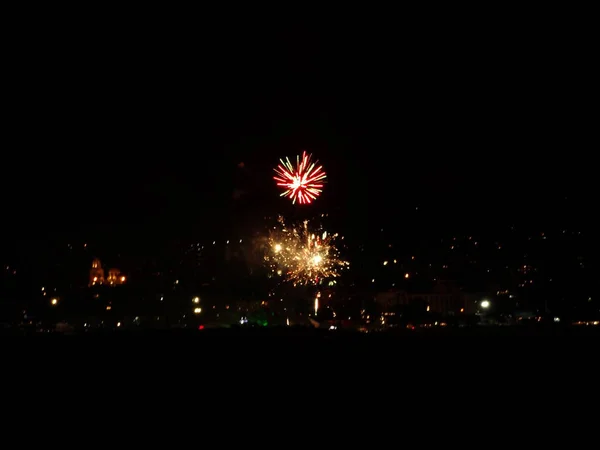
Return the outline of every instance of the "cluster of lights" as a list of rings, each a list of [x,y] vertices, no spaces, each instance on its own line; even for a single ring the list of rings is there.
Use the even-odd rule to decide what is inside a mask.
[[[202,312],[202,308],[198,306],[200,303],[200,298],[196,296],[192,300],[192,302],[195,306],[193,310],[194,314],[199,314]]]
[[[288,227],[281,216],[278,221],[279,225],[272,230],[267,240],[267,250],[264,258],[269,268],[278,275],[283,276],[295,285],[302,284],[318,284],[322,279],[338,277],[342,268],[349,268],[349,262],[340,259],[339,252],[334,243],[338,236],[336,233],[332,235],[321,229],[311,231],[308,226],[308,221],[304,221],[299,227]]]
[[[108,281],[110,285],[114,285],[117,281],[121,283],[125,283],[126,282],[126,278],[127,277],[123,276],[118,277],[114,275],[109,275],[109,277],[105,280]],[[94,276],[92,280],[92,285],[100,284],[104,284],[104,279],[96,276]]]

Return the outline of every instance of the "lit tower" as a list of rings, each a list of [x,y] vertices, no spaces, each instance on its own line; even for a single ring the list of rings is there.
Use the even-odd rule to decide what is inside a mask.
[[[99,259],[95,258],[92,263],[92,268],[90,269],[90,273],[89,286],[101,285],[104,284],[104,270]]]
[[[114,286],[122,284],[124,284],[126,280],[125,276],[121,274],[120,270],[115,268],[109,269],[108,276],[106,279],[106,283],[110,285],[110,286]]]

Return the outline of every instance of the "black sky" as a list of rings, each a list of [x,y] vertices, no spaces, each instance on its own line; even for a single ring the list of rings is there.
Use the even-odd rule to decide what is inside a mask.
[[[160,27],[142,32],[116,27],[98,34],[82,27],[32,30],[13,41],[6,72],[2,183],[5,199],[3,210],[7,241],[61,234],[126,236],[141,235],[159,240],[213,233],[260,221],[265,214],[291,211],[287,201],[280,199],[270,177],[278,158],[309,150],[325,165],[330,181],[314,212],[333,211],[362,231],[386,221],[415,221],[415,214],[426,214],[425,224],[437,224],[451,217],[454,225],[540,219],[564,196],[573,201],[572,208],[584,215],[591,193],[589,86],[595,71],[583,36],[554,29],[487,27],[395,30],[371,24],[355,29],[293,27],[272,31],[248,29],[205,29],[197,33],[165,33]]]

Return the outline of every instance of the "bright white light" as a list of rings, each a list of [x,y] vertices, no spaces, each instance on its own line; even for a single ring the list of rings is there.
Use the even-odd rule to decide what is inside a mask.
[[[484,309],[486,309],[490,307],[490,302],[487,300],[485,300],[481,302],[481,307]]]

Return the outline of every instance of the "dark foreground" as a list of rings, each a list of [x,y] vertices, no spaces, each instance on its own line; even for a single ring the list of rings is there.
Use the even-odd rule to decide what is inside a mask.
[[[482,390],[488,395],[507,389],[520,396],[568,385],[572,389],[584,382],[595,363],[600,334],[599,327],[546,328],[485,328],[430,330],[420,332],[368,333],[281,328],[193,330],[99,332],[76,334],[5,334],[0,340],[6,385],[19,386],[27,391],[50,385],[57,393],[78,390],[93,397],[137,394],[154,400],[154,392],[161,392],[159,402],[198,396],[202,398],[239,398],[245,401],[276,403],[284,398],[302,404],[358,395],[366,398],[377,397],[382,392],[402,393],[406,401],[425,392],[434,392],[444,398],[446,391],[469,394]]]
[[[56,352],[81,351],[79,357],[84,358],[93,350],[110,350],[111,354],[102,356],[141,355],[146,352],[153,352],[167,359],[189,352],[200,362],[205,358],[237,355],[243,358],[260,358],[297,357],[299,352],[307,352],[301,356],[307,360],[332,353],[340,354],[355,352],[397,358],[404,354],[417,353],[424,348],[442,358],[462,352],[476,352],[475,356],[485,358],[496,348],[505,348],[520,354],[530,351],[536,353],[535,347],[544,350],[560,351],[561,346],[575,345],[579,351],[600,342],[600,326],[560,327],[486,327],[403,330],[372,333],[339,330],[331,331],[306,328],[284,327],[280,328],[242,328],[189,330],[113,330],[61,333],[27,333],[17,330],[5,331],[0,337],[5,351],[20,353],[25,347],[33,351],[48,350],[50,354],[38,356],[49,357]]]

